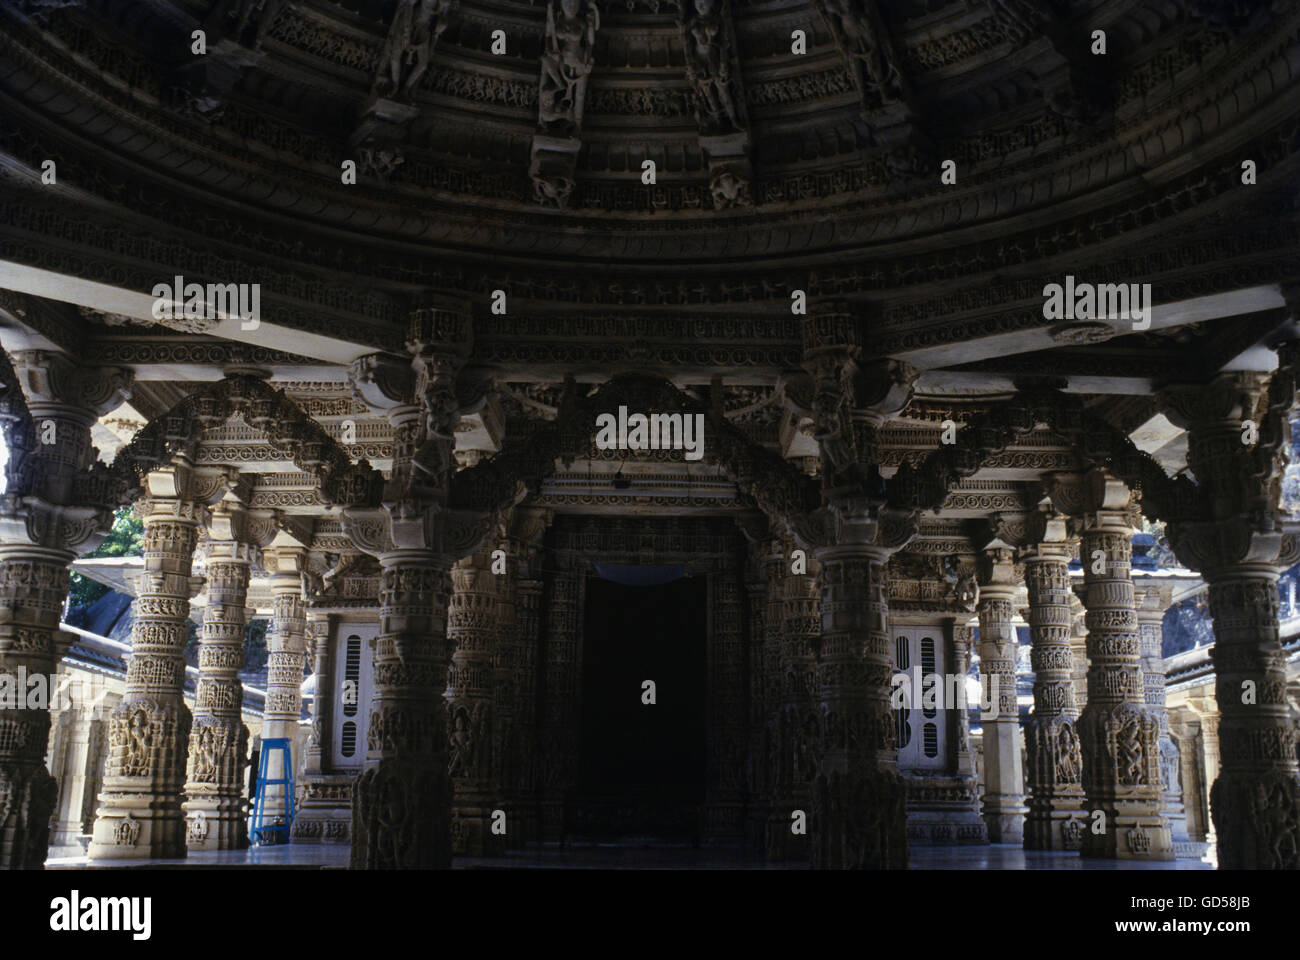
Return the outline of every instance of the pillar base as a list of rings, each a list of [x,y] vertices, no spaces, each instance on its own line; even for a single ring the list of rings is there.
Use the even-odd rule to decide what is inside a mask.
[[[566,838],[565,823],[565,805],[562,799],[544,799],[538,804],[539,830],[539,837],[542,843],[564,843]]]
[[[32,764],[16,763],[0,769],[0,786],[4,787],[5,805],[0,809],[5,815],[0,822],[0,869],[42,869],[48,853],[49,823],[54,812],[58,794],[57,783],[41,763]]]
[[[351,869],[448,869],[451,863],[450,815],[451,811],[451,782],[446,772],[446,758],[440,754],[417,759],[397,758],[381,760],[361,774],[353,784]]]
[[[1092,832],[1091,819],[1084,835],[1084,841],[1080,852],[1082,857],[1151,861],[1170,861],[1174,859],[1173,841],[1167,823],[1159,817],[1128,814],[1121,812],[1107,817],[1106,831],[1096,834]]]
[[[187,856],[186,837],[187,824],[177,794],[157,790],[150,783],[141,784],[139,778],[111,778],[106,778],[87,854],[90,859],[178,859]]]
[[[1024,822],[1024,847],[1028,850],[1061,851],[1077,851],[1081,849],[1088,822],[1084,797],[1080,787],[1075,791],[1042,798],[1030,796],[1029,809]]]
[[[306,776],[302,806],[296,810],[290,837],[294,843],[350,843],[352,836],[352,786],[354,778],[346,774],[316,774]]]
[[[744,829],[744,806],[738,802],[706,802],[704,809],[704,826],[702,839],[708,844],[738,845],[743,841]]]
[[[511,830],[519,828],[521,824],[511,822],[510,813],[498,802],[485,798],[458,793],[452,806],[450,825],[451,849],[453,856],[493,857],[503,856],[507,846],[507,838]],[[494,810],[501,810],[506,814],[505,825],[507,834],[493,834]]]
[[[215,787],[196,794],[196,787],[186,788],[191,798],[182,805],[186,818],[185,844],[191,852],[247,849],[249,845],[245,800],[241,795],[232,793],[218,794]]]
[[[906,824],[906,788],[904,780],[896,771],[876,767],[874,761],[866,761],[870,766],[821,772],[812,786],[812,808],[810,812],[810,865],[816,869],[905,869],[908,863]]]
[[[989,840],[987,827],[977,808],[977,782],[972,778],[957,776],[906,776],[908,797],[907,804],[907,836],[909,841],[924,844],[988,844]]]
[[[1232,773],[1221,772],[1211,791],[1211,812],[1216,834],[1220,869],[1300,869],[1300,782],[1293,773],[1270,771],[1262,774]]]
[[[1024,844],[1024,825],[1025,817],[1023,813],[986,812],[982,814],[991,843]]]

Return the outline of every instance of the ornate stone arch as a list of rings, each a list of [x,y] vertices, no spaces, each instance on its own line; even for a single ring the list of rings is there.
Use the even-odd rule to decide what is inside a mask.
[[[455,508],[493,512],[502,511],[540,488],[541,483],[554,472],[556,459],[572,460],[590,447],[596,432],[596,416],[626,406],[633,412],[703,414],[709,429],[703,460],[717,465],[766,515],[787,523],[818,508],[821,501],[819,485],[779,455],[757,445],[726,420],[721,411],[694,398],[664,378],[641,374],[620,374],[600,385],[594,392],[582,397],[571,377],[567,382],[556,420],[535,426],[528,436],[495,456],[454,475],[450,499]]]
[[[145,426],[117,455],[111,466],[95,465],[106,484],[112,484],[115,502],[128,503],[139,495],[145,474],[166,463],[175,453],[197,443],[204,430],[221,424],[239,413],[248,426],[264,434],[271,446],[302,471],[316,478],[322,498],[333,505],[377,505],[383,476],[365,460],[354,464],[342,446],[286,395],[255,376],[233,375],[198,390]]]
[[[1024,392],[975,417],[958,433],[956,444],[936,450],[917,466],[903,465],[887,485],[889,501],[902,509],[939,509],[950,489],[1042,423],[1067,441],[1086,464],[1108,469],[1141,495],[1145,513],[1157,520],[1181,519],[1197,509],[1197,486],[1186,477],[1170,478],[1155,459],[1139,449],[1123,431],[1085,409],[1079,399],[1050,389]]]

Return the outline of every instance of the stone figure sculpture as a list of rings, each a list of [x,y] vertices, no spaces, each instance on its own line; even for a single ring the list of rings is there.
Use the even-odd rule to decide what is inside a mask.
[[[230,31],[235,40],[254,50],[259,49],[266,34],[284,4],[284,0],[234,0],[228,4],[226,11],[227,26],[233,20],[233,26]]]
[[[450,744],[448,772],[452,776],[469,776],[472,772],[472,760],[473,740],[470,728],[470,719],[467,711],[462,708],[456,711],[453,729],[449,739]]]
[[[834,35],[843,52],[857,63],[864,92],[884,105],[899,101],[903,97],[902,77],[881,22],[869,0],[823,0],[823,11]]]
[[[731,51],[725,23],[717,8],[717,0],[694,0],[695,14],[683,22],[686,59],[686,76],[695,93],[697,120],[703,132],[716,133],[739,129],[741,125],[732,88]]]
[[[373,91],[378,96],[408,100],[428,69],[433,49],[447,25],[447,16],[455,0],[399,0],[380,60],[380,66],[374,82]]]
[[[566,134],[575,132],[581,127],[587,82],[594,65],[595,37],[599,24],[599,13],[593,0],[560,0],[558,14],[554,2],[548,5],[546,31],[541,63],[539,95],[539,124],[547,130],[558,124]]]
[[[1068,724],[1062,724],[1058,732],[1057,743],[1056,782],[1070,784],[1079,782],[1082,770],[1081,746],[1073,727]]]

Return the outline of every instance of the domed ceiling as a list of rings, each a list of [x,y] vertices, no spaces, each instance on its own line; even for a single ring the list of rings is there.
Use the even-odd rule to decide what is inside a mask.
[[[640,315],[790,316],[791,291],[846,303],[868,323],[878,353],[898,355],[1040,324],[1044,278],[1091,270],[1098,280],[1153,281],[1158,302],[1246,286],[1294,268],[1300,5],[1196,0],[320,0],[15,0],[0,12],[0,153],[3,260],[138,291],[176,273],[216,280],[264,280],[266,316],[288,327],[330,333],[345,323],[357,342],[399,348],[404,310],[424,290],[449,291],[485,313],[494,290],[505,290],[517,318],[628,309]],[[1242,160],[1256,164],[1258,184],[1242,190]],[[57,162],[57,183],[40,182],[45,160]]]

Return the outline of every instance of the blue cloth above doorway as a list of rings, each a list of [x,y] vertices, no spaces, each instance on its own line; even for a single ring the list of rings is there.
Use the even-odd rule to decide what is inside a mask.
[[[617,564],[592,562],[597,575],[603,579],[627,586],[640,587],[656,586],[679,580],[687,575],[686,564],[658,565],[645,565]]]

